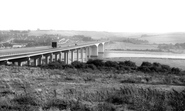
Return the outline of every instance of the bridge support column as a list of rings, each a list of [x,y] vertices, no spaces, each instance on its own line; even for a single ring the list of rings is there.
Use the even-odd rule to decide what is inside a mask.
[[[88,59],[92,58],[91,57],[91,47],[88,47]]]
[[[58,53],[53,54],[55,55],[55,60],[53,61],[57,61],[58,59]]]
[[[64,54],[64,60],[65,64],[68,64],[68,51],[65,51]]]
[[[38,57],[38,65],[42,65],[42,60],[43,56],[42,55]]]
[[[84,52],[84,48],[81,48],[81,62],[84,62],[84,57],[83,56]]]
[[[18,66],[22,66],[22,61],[18,61]]]
[[[103,58],[104,56],[104,42],[103,42],[99,44],[98,47],[98,58]]]
[[[91,56],[89,56],[93,59],[99,58],[98,57],[98,44],[97,44],[93,46],[91,46]]]
[[[77,61],[79,61],[79,49],[77,49],[76,53],[77,51]]]
[[[12,64],[15,65],[15,61],[12,61]]]
[[[45,64],[48,64],[48,56],[50,55],[44,55],[45,57]]]
[[[62,61],[62,52],[59,52],[59,61]]]
[[[74,60],[74,50],[71,50],[71,64]]]
[[[52,62],[53,60],[53,52],[52,54],[51,52],[49,61]]]
[[[31,59],[29,58],[27,58],[27,65],[30,66],[31,66]]]
[[[38,64],[37,58],[33,58],[34,62],[34,64],[32,65],[37,66]]]
[[[90,51],[90,47],[86,47],[86,60],[87,62],[90,58],[90,54],[91,56]]]

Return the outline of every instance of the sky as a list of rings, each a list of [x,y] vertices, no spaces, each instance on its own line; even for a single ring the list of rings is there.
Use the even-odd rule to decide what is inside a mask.
[[[0,30],[38,30],[36,29],[45,30],[75,30],[98,31],[123,32],[185,32],[185,0],[0,0]]]

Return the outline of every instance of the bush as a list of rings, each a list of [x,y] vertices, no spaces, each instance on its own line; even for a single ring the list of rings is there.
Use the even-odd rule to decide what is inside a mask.
[[[87,64],[93,64],[97,67],[103,67],[104,65],[104,64],[103,60],[97,59],[93,60],[91,59],[87,61]]]
[[[148,67],[141,66],[137,68],[137,70],[145,73],[150,73],[151,71],[149,67]]]
[[[141,65],[141,67],[152,67],[152,64],[149,62],[143,62]]]
[[[167,65],[161,65],[162,72],[170,72],[171,71],[171,67]]]
[[[178,68],[173,67],[171,70],[171,73],[176,74],[178,74],[182,71]]]
[[[67,64],[62,66],[64,70],[65,69],[66,69],[70,68],[68,69],[75,68],[71,65]]]
[[[87,64],[87,67],[93,70],[96,70],[98,68],[93,64]]]
[[[71,63],[71,65],[78,69],[81,68],[86,68],[86,64],[82,62],[76,61],[75,61]]]
[[[155,67],[161,68],[161,64],[159,63],[154,62],[152,66]]]
[[[131,61],[126,61],[122,62],[119,62],[119,66],[126,66],[133,67],[137,67],[135,63]]]
[[[105,64],[106,67],[115,67],[115,69],[118,65],[118,63],[114,61],[106,61]]]

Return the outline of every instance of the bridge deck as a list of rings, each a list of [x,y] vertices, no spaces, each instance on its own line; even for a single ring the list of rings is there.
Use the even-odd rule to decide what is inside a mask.
[[[24,48],[12,49],[0,50],[0,60],[5,60],[9,58],[19,58],[28,56],[32,56],[42,54],[44,54],[60,51],[72,50],[75,49],[85,47],[93,45],[104,42],[107,42],[105,41],[97,41],[93,42],[81,43],[77,45],[73,44],[65,45],[60,45],[60,46],[56,48],[52,48],[51,46],[35,47]]]

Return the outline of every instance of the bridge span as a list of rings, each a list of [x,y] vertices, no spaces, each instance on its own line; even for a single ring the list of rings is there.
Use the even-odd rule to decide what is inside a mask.
[[[89,59],[100,58],[100,54],[101,56],[104,52],[104,44],[109,41],[93,41],[95,42],[91,42],[76,44],[66,45],[62,45],[56,48],[46,47],[40,47],[26,48],[12,49],[0,50],[0,64],[16,64],[20,66],[25,65],[32,66],[36,66],[50,63],[51,62],[59,60],[65,62],[65,64],[69,64],[74,61],[79,61],[84,62],[88,60]]]

